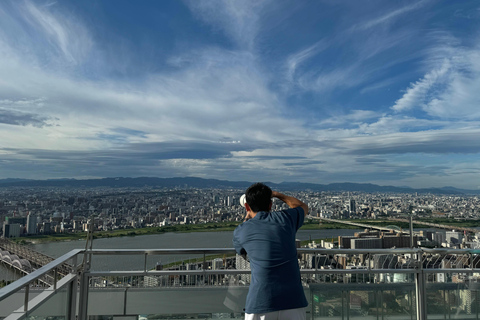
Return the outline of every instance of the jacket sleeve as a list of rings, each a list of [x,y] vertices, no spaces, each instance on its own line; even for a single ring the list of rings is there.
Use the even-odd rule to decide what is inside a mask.
[[[302,207],[295,207],[297,208],[288,209],[287,211],[291,217],[294,224],[295,230],[298,230],[303,225],[305,216],[304,213],[304,211]]]
[[[245,250],[240,242],[240,238],[239,240],[237,229],[235,229],[233,239],[233,244],[236,251],[239,255],[244,255],[246,254],[246,250]]]

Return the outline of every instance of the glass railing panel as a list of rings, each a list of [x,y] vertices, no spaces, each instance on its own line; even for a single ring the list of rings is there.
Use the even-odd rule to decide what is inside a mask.
[[[192,287],[190,288],[174,288],[159,290],[144,289],[130,290],[128,294],[126,310],[126,314],[140,314],[144,313],[153,314],[209,314],[213,313],[218,314],[242,313],[244,307],[246,294],[248,289],[244,288],[243,292],[236,292],[237,301],[232,301],[232,296],[229,292],[227,287],[213,287],[199,288]]]
[[[0,319],[2,319],[18,309],[23,306],[24,302],[25,296],[24,290],[21,290],[0,301]],[[37,293],[30,292],[31,295],[35,295]]]
[[[360,274],[315,274],[309,279],[310,305],[312,319],[385,319],[389,318],[410,320],[416,318],[415,284],[414,286],[412,274]]]
[[[240,280],[243,274],[203,274],[167,274],[163,275],[153,274],[142,276],[101,276],[91,277],[89,283],[88,314],[101,316],[108,315],[121,315],[144,314],[152,316],[183,315],[200,314],[204,316],[208,314],[220,315],[242,313],[245,303],[248,287]],[[109,305],[104,305],[105,300]]]
[[[304,288],[310,303],[307,313],[309,319],[416,319],[416,290],[415,281],[417,273],[424,273],[425,291],[420,297],[424,302],[427,319],[480,319],[480,275],[475,273],[480,264],[475,256],[464,250],[447,250],[429,251],[421,256],[417,253],[392,253],[386,250],[363,253],[359,250],[322,250],[318,251],[304,251],[299,257]],[[117,317],[174,318],[188,318],[192,316],[207,318],[241,318],[246,296],[251,279],[248,261],[239,256],[234,256],[233,250],[224,251],[187,249],[179,254],[178,250],[160,251],[139,250],[98,252],[94,254],[89,275],[88,309],[87,314],[92,317]],[[67,292],[62,288],[27,316],[37,319],[49,317],[66,317],[66,306],[69,301]],[[4,303],[13,311],[23,305],[24,299],[23,291],[19,291],[0,302],[0,311],[4,313]],[[30,287],[30,301],[35,296],[37,287],[45,284],[46,276],[40,276]],[[124,261],[132,261],[127,263],[117,263],[119,257]],[[49,276],[53,278],[53,269]],[[79,261],[84,258],[80,254]]]
[[[125,313],[126,290],[129,288],[90,288],[88,295],[88,309],[87,313],[89,316],[112,315],[124,315]]]
[[[89,293],[88,306],[88,313],[89,317],[110,315],[117,316],[144,315],[152,318],[156,317],[160,319],[167,317],[179,319],[183,316],[188,317],[195,315],[203,317],[214,314],[216,316],[221,315],[225,315],[229,318],[233,315],[234,318],[243,316],[242,314],[248,287],[231,288],[227,287],[218,287],[158,288],[121,288],[91,289]]]
[[[439,273],[429,277],[430,279],[426,286],[426,310],[428,319],[480,319],[480,295],[477,277],[469,273]]]
[[[59,320],[68,319],[68,308],[70,303],[69,300],[70,298],[68,290],[65,287],[56,291],[33,310],[27,312],[25,319],[32,320]]]
[[[148,315],[141,315],[137,318],[140,320],[146,320],[169,319],[182,320],[201,319],[205,320],[216,319],[231,319],[244,320],[244,314],[232,313],[205,313],[203,314],[177,314],[167,315],[163,314],[159,315],[152,314]]]
[[[111,271],[109,270],[124,271],[161,270],[168,269],[187,270],[223,268],[228,268],[234,266],[235,256],[234,252],[214,254],[216,253],[203,254],[199,248],[198,253],[187,253],[177,252],[176,254],[174,249],[169,253],[154,253],[150,252],[128,253],[104,254],[94,253],[91,262],[91,270],[100,271]]]

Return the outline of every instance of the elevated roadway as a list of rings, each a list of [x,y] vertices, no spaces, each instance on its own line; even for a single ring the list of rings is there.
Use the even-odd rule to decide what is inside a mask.
[[[389,227],[374,226],[367,224],[358,223],[344,220],[330,219],[329,218],[311,217],[312,219],[324,221],[333,223],[337,223],[355,226],[362,228],[369,229],[373,229],[383,231],[390,231],[393,229]],[[480,232],[480,230],[478,229],[448,225],[432,223],[419,221],[414,220],[413,223],[419,225],[423,225],[436,228],[451,230],[458,230],[465,231],[471,233],[476,233]],[[410,221],[408,219],[396,218],[387,218],[388,221],[397,222],[409,223]],[[404,230],[400,230],[394,229],[395,231],[400,232],[405,234],[409,234],[409,232]]]
[[[423,225],[437,228],[453,230],[459,230],[468,232],[472,233],[476,233],[480,232],[480,230],[472,228],[463,227],[448,225],[431,223],[427,222],[415,221],[413,221],[414,224]],[[408,219],[396,218],[388,218],[386,219],[390,221],[403,222],[407,222],[408,224],[409,220]]]
[[[367,224],[359,223],[343,220],[332,219],[328,218],[312,217],[310,217],[316,220],[326,221],[327,222],[345,224],[362,228],[367,229],[372,229],[389,232],[389,231],[393,230],[400,233],[409,234],[409,232],[407,231],[395,229],[392,228],[387,226],[388,227],[376,226]],[[408,219],[404,221],[408,222]]]

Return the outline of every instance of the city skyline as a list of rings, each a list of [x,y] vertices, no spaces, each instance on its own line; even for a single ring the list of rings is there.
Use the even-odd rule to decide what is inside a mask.
[[[52,179],[59,178],[81,179],[125,176],[196,177],[239,181],[294,181],[323,184],[349,182],[422,188],[451,186],[474,190],[479,188],[480,169],[479,110],[480,57],[479,36],[480,7],[476,1],[451,2],[422,0],[397,2],[259,1],[98,1],[2,1],[0,8],[0,178]]]

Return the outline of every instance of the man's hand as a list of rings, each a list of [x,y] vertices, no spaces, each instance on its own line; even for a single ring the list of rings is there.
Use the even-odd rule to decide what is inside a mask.
[[[294,208],[301,207],[304,211],[305,217],[308,213],[308,206],[304,203],[296,198],[274,191],[272,191],[272,197],[278,198],[279,199],[287,204],[290,208]]]

